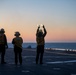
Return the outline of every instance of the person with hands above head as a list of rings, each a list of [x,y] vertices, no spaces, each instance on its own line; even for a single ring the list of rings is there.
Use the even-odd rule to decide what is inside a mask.
[[[41,28],[40,30],[40,25],[39,25],[36,33],[36,37],[37,47],[36,60],[36,64],[38,64],[39,58],[40,56],[40,64],[43,64],[43,56],[45,43],[45,39],[44,39],[47,33],[47,32],[44,25],[42,27],[44,31],[44,34]]]
[[[4,59],[5,53],[7,48],[8,48],[6,35],[5,34],[5,30],[2,28],[0,31],[0,47],[1,59],[1,64],[6,64],[5,60]]]

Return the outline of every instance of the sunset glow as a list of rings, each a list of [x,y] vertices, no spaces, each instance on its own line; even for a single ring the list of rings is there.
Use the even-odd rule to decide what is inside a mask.
[[[37,24],[44,24],[46,28],[47,32],[47,36],[45,38],[46,42],[76,42],[76,0],[1,0],[0,3],[0,28],[4,28],[6,32],[5,34],[6,34],[8,41],[9,42],[11,42],[13,37],[14,37],[14,32],[19,31],[21,34],[22,39],[23,37],[24,42],[36,42],[36,36]]]

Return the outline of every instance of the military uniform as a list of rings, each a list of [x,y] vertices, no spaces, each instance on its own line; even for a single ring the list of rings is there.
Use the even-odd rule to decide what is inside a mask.
[[[6,47],[8,47],[7,42],[7,40],[6,35],[0,32],[0,47],[1,59],[1,64],[5,64],[7,62],[4,61],[5,51]]]
[[[42,62],[43,60],[44,46],[45,44],[44,36],[45,38],[46,34],[47,33],[45,28],[44,27],[44,32],[45,33],[39,32],[39,27],[37,30],[36,36],[37,48],[36,60],[36,64],[38,64],[39,57],[40,55],[40,64],[44,63]]]
[[[23,39],[20,37],[16,37],[12,40],[12,44],[14,44],[14,48],[15,58],[15,63],[17,66],[18,60],[18,58],[21,65],[22,63],[22,56],[21,55],[22,51],[22,47]]]

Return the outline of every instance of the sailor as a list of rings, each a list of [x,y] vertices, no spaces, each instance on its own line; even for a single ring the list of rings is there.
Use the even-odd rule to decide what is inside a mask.
[[[6,64],[5,60],[4,59],[5,54],[6,50],[6,48],[8,48],[6,35],[5,34],[5,30],[2,28],[0,31],[0,47],[1,59],[1,64]]]
[[[20,65],[22,65],[22,53],[21,55],[22,51],[22,46],[23,40],[21,36],[20,38],[20,33],[19,32],[15,32],[14,36],[16,37],[14,39],[13,37],[12,43],[14,46],[15,59],[15,63],[17,66],[18,62],[18,58],[19,60]]]
[[[45,39],[44,39],[47,33],[44,25],[43,26],[44,34],[43,32],[40,28],[40,25],[38,28],[36,34],[36,36],[37,48],[36,60],[36,64],[38,64],[39,57],[40,55],[40,64],[43,64],[43,55],[44,51]]]

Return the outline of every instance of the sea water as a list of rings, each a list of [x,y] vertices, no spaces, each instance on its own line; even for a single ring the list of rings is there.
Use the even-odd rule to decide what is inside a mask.
[[[45,48],[54,48],[67,49],[72,49],[76,50],[76,43],[45,43]],[[22,47],[23,45],[23,48],[29,48],[27,47],[36,48],[37,44],[35,43],[23,43]],[[8,42],[8,47],[11,48],[13,48],[13,44],[9,43]]]

